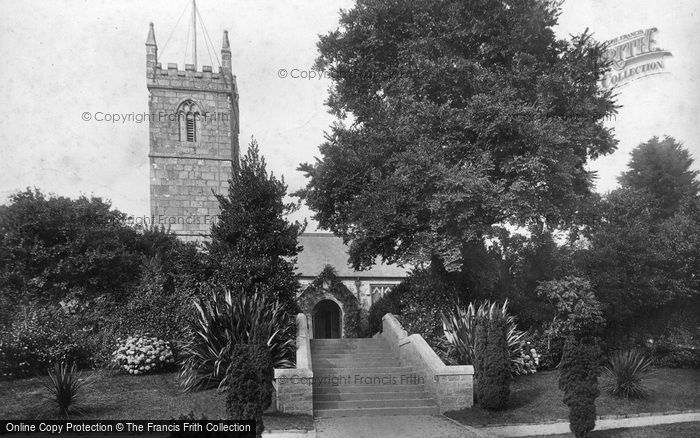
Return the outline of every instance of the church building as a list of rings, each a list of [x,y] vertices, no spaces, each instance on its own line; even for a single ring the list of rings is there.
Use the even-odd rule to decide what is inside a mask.
[[[177,64],[169,63],[164,68],[159,59],[154,27],[151,22],[146,43],[146,71],[149,96],[149,117],[150,210],[155,224],[163,224],[182,239],[188,241],[206,239],[219,211],[218,202],[214,194],[226,194],[231,173],[237,169],[239,156],[239,98],[236,78],[233,74],[228,32],[224,31],[221,52],[221,65],[217,71],[206,65],[198,71],[196,60],[180,69]],[[340,238],[328,233],[306,233],[299,237],[303,250],[298,257],[297,269],[302,287],[298,297],[299,306],[307,316],[311,336],[317,338],[357,337],[360,324],[371,305],[408,275],[405,268],[379,262],[367,271],[355,271],[348,263],[347,248]]]

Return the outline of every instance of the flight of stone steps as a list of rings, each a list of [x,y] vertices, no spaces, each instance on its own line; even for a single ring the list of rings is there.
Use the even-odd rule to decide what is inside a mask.
[[[398,359],[382,339],[347,339],[319,339],[311,340],[312,367],[314,376],[313,383],[313,404],[315,417],[340,417],[361,416],[438,414],[438,406],[425,390],[425,375],[414,368],[400,366]]]

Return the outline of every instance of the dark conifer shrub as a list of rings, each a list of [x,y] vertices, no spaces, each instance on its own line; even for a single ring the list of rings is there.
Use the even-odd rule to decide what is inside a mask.
[[[254,420],[256,424],[256,436],[261,438],[264,428],[262,416],[264,410],[263,403],[265,399],[266,389],[261,379],[261,375],[254,360],[258,355],[252,345],[239,343],[234,347],[232,355],[232,363],[229,369],[228,384],[226,404],[228,419],[233,420]]]
[[[477,395],[480,406],[487,409],[502,409],[507,406],[510,390],[510,356],[507,341],[507,320],[501,315],[495,312],[490,318],[480,317],[477,323],[477,343],[475,349],[477,376]]]
[[[596,414],[595,398],[599,395],[598,378],[600,371],[601,351],[596,337],[581,337],[569,336],[565,343],[560,368],[559,387],[564,393],[564,402],[569,408],[570,428],[577,438],[586,438],[595,426]]]
[[[266,344],[259,339],[256,343],[251,345],[251,358],[255,368],[258,372],[259,378],[262,386],[261,399],[261,406],[264,412],[271,405],[273,388],[272,383],[274,372],[270,349]]]

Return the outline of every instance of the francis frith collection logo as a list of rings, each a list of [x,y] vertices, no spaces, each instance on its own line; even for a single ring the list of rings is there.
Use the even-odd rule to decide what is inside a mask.
[[[605,88],[624,85],[641,78],[663,73],[667,73],[664,60],[664,56],[671,56],[671,52],[657,47],[655,36],[658,30],[657,28],[648,28],[620,36],[606,42],[607,49],[603,56],[606,60],[612,61],[612,69],[603,77],[601,85]]]

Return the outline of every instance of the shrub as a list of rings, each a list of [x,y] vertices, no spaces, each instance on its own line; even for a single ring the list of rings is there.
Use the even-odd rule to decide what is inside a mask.
[[[522,372],[519,374],[535,374],[540,364],[540,356],[537,351],[531,343],[528,341],[524,343],[522,350],[523,354],[522,359]]]
[[[539,363],[537,368],[541,370],[552,370],[557,367],[561,360],[563,350],[564,340],[561,336],[559,336],[551,330],[551,327],[545,327],[544,331],[536,331],[530,336],[532,348],[535,348],[539,356]]]
[[[547,298],[553,305],[556,313],[550,328],[552,332],[564,337],[599,331],[605,323],[602,306],[594,294],[589,279],[569,276],[562,279],[540,282],[536,290],[538,296]]]
[[[142,336],[131,336],[123,340],[118,339],[118,347],[113,354],[113,363],[128,373],[134,375],[154,373],[161,371],[170,369],[174,364],[173,352],[169,343],[156,337]]]
[[[510,360],[510,370],[513,375],[529,374],[534,373],[539,362],[539,356],[536,351],[532,351],[533,347],[526,348],[525,333],[518,329],[515,318],[508,313],[508,304],[507,300],[500,306],[487,300],[476,306],[472,302],[466,308],[456,305],[449,311],[440,313],[443,328],[443,332],[446,339],[457,352],[458,364],[473,365],[475,360],[474,346],[476,337],[475,332],[477,319],[481,317],[492,318],[498,315],[504,317],[507,325],[507,341]]]
[[[457,298],[457,292],[453,285],[433,269],[416,269],[382,299],[378,300],[370,309],[371,327],[375,333],[381,330],[381,317],[388,312],[400,317],[401,323],[408,332],[420,334],[435,350],[442,353],[444,341],[443,332],[440,316],[441,312],[447,311]]]
[[[130,295],[127,303],[120,307],[117,317],[113,320],[115,331],[121,336],[137,332],[150,334],[164,340],[172,342],[182,341],[186,339],[191,320],[194,316],[194,310],[190,304],[195,295],[194,291],[176,287],[173,276],[167,272],[163,266],[164,262],[158,257],[146,259],[142,264],[142,270],[139,281]]]
[[[488,409],[502,409],[506,407],[510,391],[510,358],[506,339],[507,333],[507,321],[501,314],[496,313],[491,318],[482,315],[477,319],[475,355],[475,362],[477,385],[477,400],[482,407]]]
[[[684,368],[695,369],[700,368],[700,349],[696,348],[677,346],[673,346],[666,354],[660,355],[657,363],[659,367],[674,368]]]
[[[642,381],[645,376],[652,371],[653,360],[642,352],[635,350],[627,350],[623,351],[617,351],[611,354],[607,364],[603,369],[603,373],[608,378],[603,387],[611,394],[617,397],[632,398],[642,398],[646,397],[647,393]]]
[[[228,372],[228,384],[226,404],[228,419],[256,420],[256,435],[260,438],[264,429],[262,414],[269,403],[270,395],[266,379],[272,367],[269,360],[269,354],[265,354],[262,349],[252,344],[238,343],[233,349],[233,355]]]
[[[385,314],[389,313],[396,314],[400,313],[401,306],[399,300],[397,299],[398,293],[396,287],[387,293],[372,304],[369,310],[368,320],[369,330],[369,336],[382,331],[382,319]]]
[[[257,339],[253,344],[250,344],[251,361],[258,372],[262,388],[261,395],[261,407],[263,411],[270,407],[272,400],[272,394],[274,390],[272,383],[274,376],[274,369],[272,363],[272,359],[269,347]]]
[[[48,370],[48,379],[40,383],[48,390],[49,395],[45,396],[49,402],[57,407],[62,417],[66,419],[75,409],[76,403],[79,399],[81,391],[90,384],[90,379],[82,379],[82,373],[78,371],[74,363],[70,368],[64,363],[56,363],[53,367]]]
[[[659,367],[668,368],[686,368],[695,369],[700,368],[700,348],[692,345],[681,345],[666,340],[662,340],[653,344],[649,349],[650,354],[653,356],[655,364]]]
[[[43,374],[52,364],[61,362],[74,363],[80,368],[87,368],[93,365],[93,358],[94,349],[89,338],[89,333],[81,329],[75,318],[64,315],[59,309],[43,308],[38,308],[30,314],[13,322],[8,330],[0,333],[0,378],[13,378],[24,377],[36,374]]]
[[[183,358],[180,369],[180,382],[184,390],[189,391],[217,387],[221,389],[227,385],[228,368],[232,365],[231,358],[235,346],[240,343],[248,343],[255,339],[259,339],[269,347],[273,366],[277,368],[288,368],[293,366],[294,348],[294,325],[279,301],[273,301],[256,292],[251,296],[241,295],[234,297],[228,289],[222,292],[214,290],[209,299],[197,299],[195,303],[197,314],[191,328],[192,334],[182,351]]]
[[[596,338],[578,338],[570,335],[565,342],[560,368],[559,387],[564,393],[563,401],[569,408],[570,428],[577,438],[587,437],[589,433],[595,427],[596,413],[595,400],[600,392],[598,386],[598,377],[600,373],[600,364],[601,352]]]

